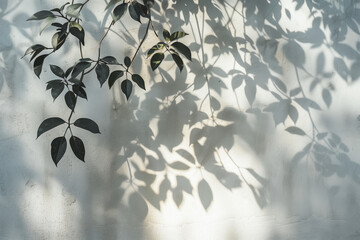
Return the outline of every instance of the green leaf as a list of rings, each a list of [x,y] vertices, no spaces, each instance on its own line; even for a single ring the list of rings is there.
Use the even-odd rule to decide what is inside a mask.
[[[40,75],[42,71],[42,68],[44,60],[49,54],[44,54],[46,55],[42,55],[36,58],[34,62],[34,72],[37,77],[40,78]]]
[[[285,129],[287,131],[292,134],[303,136],[307,134],[301,129],[297,127],[293,126],[291,127],[289,127]]]
[[[160,65],[164,58],[164,53],[156,53],[156,55],[155,53],[151,59],[151,67],[153,71]]]
[[[53,48],[56,49],[57,49],[57,48],[59,41],[59,33],[58,32],[54,34],[51,41],[52,43]]]
[[[189,34],[186,33],[181,31],[176,31],[178,32],[173,32],[175,33],[171,34],[170,39],[170,41],[173,41],[183,37]]]
[[[114,71],[110,74],[108,82],[109,86],[109,90],[112,87],[116,80],[123,76],[124,74],[124,72],[120,70],[115,70],[117,71]]]
[[[55,17],[47,17],[47,18],[43,20],[40,26],[40,35],[41,35],[43,31],[53,23],[56,19]]]
[[[139,8],[136,9],[133,1],[129,6],[129,13],[131,17],[131,18],[140,23],[141,23],[140,19],[140,15]]]
[[[184,65],[183,61],[178,54],[171,54],[173,59],[177,65],[180,70],[181,73],[182,70]]]
[[[52,117],[54,118],[49,118],[43,121],[40,125],[37,132],[37,138],[44,133],[62,124],[66,123],[63,119],[56,117]]]
[[[51,11],[43,10],[41,11],[40,11],[36,13],[29,18],[28,17],[27,21],[32,20],[40,20],[50,17],[55,17],[55,16]]]
[[[73,85],[72,88],[73,92],[78,96],[82,98],[87,99],[87,95],[83,87],[82,87],[78,85]]]
[[[148,51],[147,56],[148,57],[150,57],[155,51],[160,50],[164,48],[165,44],[164,42],[159,42],[159,43],[155,45]]]
[[[70,16],[71,17],[78,18],[80,14],[80,9],[83,4],[81,3],[77,3],[75,4],[69,5],[66,9],[66,15]]]
[[[60,32],[58,32],[54,34],[52,38],[52,45],[54,49],[54,50],[58,50],[65,42],[67,36],[65,34],[63,35],[60,34]]]
[[[109,75],[110,70],[108,66],[105,64],[101,64],[101,63],[96,66],[95,70],[97,77],[98,81],[99,81],[101,86],[105,83]]]
[[[79,39],[79,40],[82,44],[82,45],[86,44],[84,42],[85,35],[85,32],[82,26],[79,24],[75,22],[71,22],[70,25],[70,27],[69,32],[74,36]]]
[[[126,79],[123,82],[122,80],[121,87],[122,91],[126,96],[127,100],[128,100],[131,94],[132,90],[132,84],[130,80]]]
[[[83,143],[81,139],[75,136],[71,136],[73,137],[70,137],[70,145],[72,150],[76,157],[82,161],[84,161],[85,153],[85,148]]]
[[[60,8],[61,13],[64,9],[66,5],[70,4],[70,2],[68,2],[64,4],[60,7]]]
[[[101,59],[101,61],[103,61],[108,64],[113,65],[118,65],[120,64],[115,57],[111,56],[107,56]]]
[[[75,66],[72,72],[71,77],[74,78],[86,69],[90,67],[91,65],[91,63],[87,62],[78,62]]]
[[[100,133],[98,125],[92,120],[87,118],[78,118],[73,124],[77,127],[87,130],[95,134],[98,133]]]
[[[50,68],[51,70],[56,76],[61,77],[63,78],[65,73],[64,72],[61,68],[55,65],[50,65]]]
[[[132,80],[141,88],[145,90],[146,90],[145,88],[145,84],[143,79],[140,75],[136,74],[133,74],[132,76]]]
[[[120,19],[125,13],[127,8],[127,3],[123,3],[119,5],[113,10],[113,16],[112,14],[113,20],[114,23]]]
[[[166,42],[168,42],[172,39],[171,38],[169,31],[165,30],[163,30],[163,36]]]
[[[75,109],[76,103],[76,98],[75,94],[71,91],[68,91],[65,95],[65,101],[67,106],[73,111]]]
[[[34,45],[33,45],[26,50],[24,56],[22,58],[29,54],[31,54],[35,52],[36,51],[41,51],[45,49],[46,47],[40,44],[36,44]]]
[[[189,48],[183,44],[179,42],[174,42],[171,46],[178,50],[180,53],[184,55],[187,59],[191,61],[191,52]]]
[[[56,166],[64,155],[66,151],[67,146],[67,142],[65,137],[58,137],[53,140],[51,144],[51,155],[54,162]]]
[[[124,63],[127,68],[129,68],[131,64],[131,60],[127,55],[124,59]]]

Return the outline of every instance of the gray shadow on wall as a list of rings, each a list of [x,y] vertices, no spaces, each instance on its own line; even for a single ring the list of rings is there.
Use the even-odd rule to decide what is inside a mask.
[[[334,67],[336,73],[349,82],[358,79],[357,67],[359,58],[355,48],[342,41],[348,31],[357,31],[351,21],[342,23],[340,32],[333,28],[333,18],[339,14],[331,5],[323,3],[310,4],[309,8],[319,10],[323,15],[323,19],[313,18],[311,28],[304,32],[292,32],[279,26],[279,18],[294,18],[276,1],[269,2],[263,1],[199,1],[198,5],[192,1],[173,1],[174,8],[168,8],[162,15],[158,2],[154,7],[155,28],[161,32],[163,20],[169,19],[170,31],[179,30],[182,24],[190,24],[193,30],[192,34],[202,40],[189,45],[195,56],[193,60],[180,75],[177,69],[175,76],[170,75],[165,67],[160,69],[161,80],[153,84],[151,89],[144,94],[144,99],[133,94],[128,103],[114,102],[109,140],[106,145],[114,155],[109,176],[103,178],[97,171],[91,172],[92,181],[99,181],[91,193],[107,194],[101,186],[112,185],[112,191],[105,203],[107,212],[115,212],[127,217],[128,225],[140,223],[147,217],[151,206],[161,211],[162,202],[172,200],[180,209],[186,196],[198,197],[204,209],[209,210],[216,194],[209,178],[214,177],[225,189],[232,190],[245,186],[250,188],[259,207],[264,208],[268,203],[267,194],[269,181],[254,169],[241,168],[238,159],[229,153],[231,149],[241,147],[248,149],[260,158],[267,152],[267,144],[273,135],[273,129],[268,122],[271,115],[276,126],[291,120],[295,126],[287,131],[296,135],[304,135],[303,130],[296,126],[300,119],[300,113],[306,113],[310,120],[314,110],[321,110],[321,105],[331,107],[331,92],[335,90],[331,84],[317,84],[330,78],[334,74],[324,69],[324,56],[320,53],[316,60],[317,70],[314,74],[304,66],[307,61],[305,47],[310,47],[315,50],[327,45],[322,28],[329,27],[332,34],[333,43],[330,47],[340,55],[344,55],[347,61],[335,56]],[[336,134],[319,132],[314,124],[310,147],[306,147],[296,155],[295,163],[312,151],[316,162],[326,166],[316,169],[320,172],[340,172],[329,164],[328,156],[335,157],[340,156],[347,165],[343,175],[347,176],[353,174],[346,170],[359,166],[347,158],[346,149],[350,149]],[[282,79],[283,67],[277,56],[281,51],[295,72],[296,80],[293,84]],[[237,108],[223,101],[221,97],[230,92],[237,97],[244,96],[247,103]],[[232,55],[235,68],[226,73],[219,65],[220,58],[225,54]],[[108,236],[119,237],[116,219],[107,219],[106,229]],[[219,155],[219,150],[230,154],[228,159],[239,171],[235,172],[228,169]],[[321,89],[323,103],[311,99],[312,92],[307,90],[306,85]],[[245,28],[241,29],[233,24],[232,19],[234,15],[244,17]],[[258,100],[260,90],[273,97],[273,101],[264,103]],[[245,171],[258,183],[256,187],[241,174]],[[212,28],[213,34],[203,35],[202,26]],[[97,214],[93,211],[84,214],[84,218],[92,218]],[[143,233],[140,231],[132,233],[133,238],[142,238]],[[205,53],[204,44],[212,46],[212,53]],[[161,7],[166,8],[172,1],[161,1]],[[223,81],[231,76],[231,89]],[[306,74],[313,80],[307,82],[300,77]],[[178,159],[168,159],[168,154],[177,155]],[[295,8],[300,8],[304,3],[300,0]],[[193,82],[188,80],[191,73],[195,76]],[[149,79],[155,76],[149,68]],[[333,148],[339,148],[342,152],[335,153]],[[353,21],[358,25],[358,20],[355,14]],[[88,222],[84,221],[84,229],[88,228]],[[205,96],[196,92],[207,91]],[[221,21],[225,18],[229,21],[225,24]],[[139,39],[144,34],[140,30]],[[209,19],[201,18],[205,14]],[[185,134],[190,139],[184,139]],[[95,239],[95,235],[88,234]],[[196,181],[192,178],[198,176]]]
[[[249,1],[238,1],[231,4],[227,1],[217,3],[200,1],[197,5],[192,1],[176,1],[173,8],[165,10],[165,16],[160,13],[160,5],[154,7],[155,29],[162,32],[162,23],[167,18],[173,32],[184,24],[190,24],[194,30],[192,33],[205,41],[190,43],[190,49],[198,55],[188,64],[189,72],[176,73],[175,79],[164,70],[158,71],[162,77],[161,82],[155,83],[145,95],[145,100],[141,101],[134,95],[127,104],[115,104],[114,118],[119,119],[110,129],[116,129],[112,138],[116,140],[112,151],[122,153],[114,158],[114,170],[129,168],[131,172],[119,175],[115,171],[113,178],[118,180],[119,191],[114,192],[115,198],[111,198],[109,209],[115,208],[125,194],[125,189],[132,188],[142,211],[150,204],[161,211],[161,203],[170,197],[180,208],[185,194],[197,195],[206,210],[213,202],[214,192],[205,178],[196,184],[186,177],[186,171],[191,172],[199,167],[204,173],[214,175],[223,186],[229,190],[237,188],[248,182],[241,177],[241,173],[230,172],[226,170],[217,156],[219,149],[229,152],[235,145],[234,139],[240,138],[245,145],[261,156],[261,151],[267,148],[265,143],[259,144],[259,139],[267,143],[265,136],[272,132],[266,116],[272,116],[275,126],[283,124],[287,121],[293,121],[293,127],[286,130],[293,135],[307,135],[297,124],[300,120],[299,115],[305,111],[306,121],[312,121],[313,111],[318,111],[325,107],[331,107],[333,91],[338,80],[332,77],[336,74],[348,82],[356,81],[359,77],[357,69],[359,57],[353,46],[343,41],[350,30],[357,33],[359,20],[356,14],[349,14],[347,22],[340,21],[342,31],[338,32],[331,23],[341,12],[342,7],[334,6],[327,2],[315,3],[307,1],[307,7],[311,10],[316,9],[322,14],[322,18],[314,17],[310,19],[312,27],[303,32],[293,32],[279,25],[279,19],[284,18],[291,20],[304,3],[299,1],[293,10],[283,9],[279,2]],[[347,156],[348,148],[335,133],[320,132],[314,122],[309,144],[295,155],[292,167],[296,168],[297,162],[312,152],[316,169],[323,175],[339,172],[331,165],[319,167],[328,161],[329,154],[341,162],[345,161],[350,168],[359,166]],[[306,52],[309,47],[315,49],[330,48],[347,59],[347,63],[341,58],[334,56],[334,72],[325,68],[325,56],[321,51],[316,60],[316,71],[306,69]],[[221,79],[232,76],[231,89],[235,94],[240,92],[245,96],[249,106],[245,113],[222,102],[221,97],[228,88]],[[266,193],[268,180],[256,173],[254,169],[246,169],[261,185],[260,190],[249,185],[259,206],[264,207],[267,203]],[[276,55],[281,51],[294,70],[295,82],[287,82],[283,80],[283,66]],[[234,69],[229,72],[225,72],[215,65],[222,54],[231,54],[234,60]],[[263,108],[257,100],[258,91],[264,91],[273,98],[274,102],[267,102]],[[231,17],[235,14],[244,16],[245,27],[240,29],[231,22]],[[179,154],[180,161],[171,162],[163,155],[162,146],[170,152]],[[185,128],[190,130],[190,148],[182,148]],[[207,25],[213,30],[213,34],[202,36],[201,25]],[[205,43],[213,46],[212,58],[202,49]],[[327,43],[323,28],[330,28],[332,44]],[[202,99],[194,91],[208,88],[209,94]],[[209,101],[210,109],[204,110],[195,103]],[[147,216],[133,206],[133,210],[141,221]],[[322,103],[313,99],[315,90],[321,92]],[[194,83],[186,80],[189,73],[195,74]],[[166,9],[170,5],[170,1],[162,1],[161,7]],[[168,176],[170,172],[175,175],[176,181],[170,182]],[[225,26],[220,20],[226,17],[230,18]],[[154,132],[152,124],[155,119],[158,130]],[[211,20],[201,19],[204,12]],[[344,170],[341,176],[354,174]],[[234,31],[238,33],[242,32],[243,36],[233,36]],[[229,5],[233,6],[233,11],[228,12]],[[227,125],[217,124],[224,121]],[[142,159],[140,163],[133,159]],[[192,15],[195,20],[190,21]]]
[[[0,162],[1,166],[0,171],[0,210],[1,214],[0,223],[0,239],[24,239],[28,238],[30,229],[29,223],[24,214],[25,208],[28,200],[25,197],[38,180],[36,173],[27,167],[26,157],[24,151],[22,136],[26,135],[26,129],[24,117],[26,116],[22,111],[20,106],[23,102],[22,94],[28,83],[22,79],[17,79],[17,76],[24,74],[23,68],[20,67],[21,50],[16,48],[12,39],[14,34],[14,29],[19,30],[20,36],[24,38],[31,38],[23,29],[24,25],[19,23],[19,19],[23,17],[22,13],[16,16],[11,20],[8,19],[10,15],[17,11],[23,1],[13,1],[2,0],[0,3],[0,30],[1,34],[0,43],[0,103],[1,107],[0,124]]]

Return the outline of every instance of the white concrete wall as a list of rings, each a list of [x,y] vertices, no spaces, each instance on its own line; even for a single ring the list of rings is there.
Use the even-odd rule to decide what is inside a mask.
[[[87,81],[88,101],[80,101],[75,117],[90,117],[99,124],[102,134],[95,135],[79,130],[76,134],[85,140],[86,163],[79,162],[69,149],[57,168],[50,158],[50,141],[64,132],[61,127],[35,139],[37,128],[45,118],[56,116],[67,118],[69,112],[61,96],[53,103],[49,92],[45,92],[45,82],[54,78],[47,64],[52,63],[67,68],[79,58],[79,51],[69,43],[47,60],[40,81],[34,74],[27,58],[20,59],[27,47],[37,43],[50,44],[51,30],[38,35],[39,24],[25,21],[34,12],[59,6],[66,1],[58,0],[0,0],[0,239],[220,239],[256,239],[263,240],[296,239],[360,239],[360,122],[356,119],[360,112],[358,75],[359,57],[359,34],[350,29],[358,29],[359,7],[352,1],[329,1],[330,7],[314,11],[312,16],[306,4],[300,6],[301,1],[262,1],[246,0],[244,9],[242,1],[231,0],[213,1],[198,0],[161,1],[176,6],[165,11],[154,10],[153,15],[156,29],[161,32],[164,26],[172,31],[181,29],[190,34],[181,41],[189,44],[193,55],[193,62],[185,61],[186,68],[181,74],[170,60],[153,74],[144,53],[158,41],[151,31],[133,68],[133,72],[141,72],[146,81],[147,91],[137,89],[127,102],[117,83],[110,92],[106,85],[101,89],[93,74]],[[111,54],[122,60],[125,54],[132,55],[145,27],[126,17],[123,21],[125,28],[119,21],[104,42],[103,56]],[[110,20],[109,13],[103,11],[106,2],[90,0],[83,13],[84,27],[88,31],[84,51],[86,57],[97,57],[97,44]],[[305,110],[292,99],[292,104],[299,114],[295,125],[290,117],[288,105],[275,104],[286,100],[291,90],[299,87],[300,82],[302,90],[296,97],[307,97],[320,106],[321,110]],[[331,105],[327,107],[321,92],[331,84],[334,86]],[[316,17],[330,16],[329,27],[316,28]],[[293,135],[284,130],[292,125],[301,128],[308,136]],[[343,75],[348,75],[346,83],[339,73],[344,69],[339,62],[334,63],[335,58],[343,59],[348,69]],[[275,85],[268,79],[270,74],[280,80],[288,90],[282,93],[282,83]],[[239,71],[245,72],[249,79],[239,87]],[[316,76],[320,82],[312,92],[308,90]],[[258,40],[262,37],[277,40],[267,45]],[[329,132],[324,139],[315,138],[318,132]],[[337,37],[332,38],[330,28],[339,29]],[[326,79],[322,74],[326,72],[332,73]],[[124,44],[124,39],[132,42],[130,46]],[[331,47],[337,42],[341,43],[338,48]],[[254,81],[258,84],[254,96]],[[326,40],[317,44],[323,35]],[[320,68],[323,54],[324,68]],[[244,42],[244,32],[249,36]],[[244,48],[252,52],[245,54]],[[247,23],[244,29],[244,15]],[[254,97],[253,105],[248,103]]]

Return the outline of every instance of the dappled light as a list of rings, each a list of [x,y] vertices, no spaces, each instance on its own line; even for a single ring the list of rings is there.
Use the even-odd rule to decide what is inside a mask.
[[[0,171],[0,210],[6,214],[1,218],[0,239],[265,239],[359,239],[360,169],[359,155],[360,111],[357,102],[360,73],[360,4],[354,0],[288,1],[238,0],[186,0],[138,1],[128,5],[121,1],[75,1],[65,5],[38,0],[10,2],[6,0],[0,2],[0,28],[3,34],[0,39],[0,135],[1,160],[3,167]],[[55,18],[51,13],[33,14],[43,9],[51,9],[62,6],[67,14],[63,23],[51,26]],[[45,26],[51,20],[41,35],[37,35]]]

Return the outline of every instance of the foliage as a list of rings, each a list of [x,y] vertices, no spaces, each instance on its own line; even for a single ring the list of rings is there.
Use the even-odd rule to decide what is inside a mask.
[[[317,1],[305,0],[296,1],[228,0],[197,0],[130,1],[111,0],[107,7],[112,12],[113,20],[100,41],[98,59],[81,58],[68,69],[50,64],[51,71],[59,78],[46,83],[54,100],[65,90],[65,102],[71,111],[68,122],[60,118],[48,118],[39,126],[38,135],[58,126],[68,125],[64,136],[53,139],[51,154],[56,165],[67,149],[67,142],[77,158],[84,160],[85,148],[82,140],[72,134],[72,129],[79,128],[95,133],[100,133],[99,127],[92,120],[84,118],[71,120],[78,101],[87,98],[84,79],[93,71],[101,86],[107,82],[110,89],[121,78],[121,89],[128,100],[132,96],[134,86],[145,90],[148,79],[128,70],[151,29],[158,39],[145,54],[150,60],[150,68],[160,74],[165,81],[151,86],[161,92],[158,99],[146,98],[145,102],[134,101],[134,106],[138,108],[132,115],[134,119],[141,119],[141,131],[138,124],[125,117],[113,127],[117,133],[126,133],[127,137],[115,143],[125,149],[123,154],[116,156],[117,166],[127,162],[130,176],[121,175],[113,177],[121,187],[127,180],[140,182],[130,199],[146,204],[142,198],[159,210],[160,202],[166,199],[168,192],[172,193],[175,203],[180,206],[185,193],[192,194],[196,187],[182,174],[177,175],[172,183],[167,170],[180,171],[199,168],[202,178],[198,183],[197,188],[203,208],[208,209],[213,198],[213,191],[203,175],[203,170],[215,176],[224,187],[231,190],[245,183],[251,190],[259,206],[263,207],[266,203],[265,185],[267,181],[252,169],[242,168],[229,152],[239,138],[245,148],[260,155],[265,151],[259,142],[273,143],[268,137],[270,129],[265,121],[270,115],[276,128],[284,129],[286,133],[292,134],[294,139],[303,139],[305,143],[294,156],[291,163],[295,166],[305,159],[312,160],[317,170],[324,176],[349,176],[360,184],[359,165],[351,160],[348,147],[339,136],[330,129],[320,129],[313,115],[331,106],[337,100],[333,96],[341,79],[348,84],[356,82],[360,75],[360,42],[347,43],[347,35],[359,35],[359,7],[353,7],[354,0]],[[27,50],[26,55],[31,54],[35,74],[39,77],[47,54],[39,56],[43,51],[51,54],[61,48],[68,36],[76,38],[79,42],[79,50],[86,41],[85,29],[80,24],[81,11],[87,2],[67,4],[56,10],[40,11],[29,19],[43,21],[43,25],[56,29],[50,49],[37,43]],[[146,26],[146,31],[134,55],[121,57],[115,56],[101,56],[100,51],[102,42],[112,26],[120,21],[125,16],[130,17],[137,26]],[[168,55],[180,70],[174,77],[159,66]],[[193,42],[188,46],[180,42],[187,35],[177,28],[188,23],[194,30]],[[183,161],[177,160],[169,164],[159,149],[163,143]],[[218,157],[220,152],[225,152],[239,173],[230,172]],[[301,32],[294,23],[298,12],[309,14]],[[168,18],[170,31],[163,29],[158,33],[153,26],[154,22],[163,27],[164,18],[160,11]],[[238,108],[224,105],[223,96],[233,94]],[[158,134],[153,137],[150,123],[154,118],[158,118]],[[219,63],[229,59],[232,63],[232,70],[224,70]],[[140,156],[144,168],[128,158],[135,155]],[[260,186],[256,187],[242,175],[243,170]],[[152,185],[156,178],[160,183],[159,190],[156,194]],[[189,84],[184,81],[188,73],[193,74],[194,81]],[[189,139],[183,139],[184,125],[189,131]],[[234,23],[232,18],[242,19],[242,25]],[[185,70],[183,57],[191,61]],[[195,91],[207,92],[205,96],[194,95]],[[189,142],[189,148],[182,148],[183,141]],[[308,52],[314,53],[315,59],[308,59]],[[115,196],[125,194],[122,188]],[[261,100],[264,94],[269,101]],[[70,132],[69,141],[64,137]],[[149,148],[154,154],[147,154]],[[303,128],[308,123],[311,128]]]
[[[50,68],[53,74],[60,79],[48,80],[46,90],[51,90],[51,95],[54,101],[59,97],[64,90],[66,91],[64,98],[66,104],[71,111],[67,121],[57,117],[52,117],[43,121],[39,127],[37,137],[46,132],[62,124],[67,124],[67,127],[62,137],[58,137],[53,140],[51,144],[51,156],[56,166],[63,156],[66,150],[67,142],[66,135],[70,132],[69,142],[72,150],[76,157],[83,161],[85,156],[85,148],[82,140],[73,134],[73,126],[87,130],[93,133],[100,133],[98,125],[93,120],[86,118],[78,118],[74,122],[72,118],[79,98],[87,99],[85,80],[85,76],[95,71],[97,79],[102,87],[107,80],[108,82],[109,90],[117,80],[121,79],[121,89],[128,100],[131,95],[135,84],[145,91],[145,82],[142,76],[136,73],[130,72],[130,67],[134,60],[140,48],[146,39],[149,29],[151,28],[160,41],[149,50],[147,56],[151,58],[151,68],[154,70],[158,68],[165,57],[166,52],[171,55],[178,68],[182,71],[184,64],[180,54],[181,54],[191,61],[191,53],[190,49],[178,40],[188,34],[181,31],[177,31],[170,34],[168,30],[163,30],[163,39],[160,38],[153,26],[151,14],[151,9],[154,4],[154,0],[145,0],[141,3],[137,1],[128,1],[112,0],[107,4],[106,9],[113,8],[112,13],[112,20],[104,35],[100,41],[98,49],[98,59],[87,58],[83,56],[82,47],[85,43],[86,32],[81,24],[81,11],[90,0],[87,0],[83,3],[66,3],[58,8],[47,10],[42,10],[32,15],[28,20],[41,21],[42,28],[41,32],[46,28],[50,27],[56,30],[51,40],[52,47],[47,47],[40,44],[35,44],[27,49],[24,56],[31,55],[30,62],[34,61],[33,66],[35,75],[40,78],[44,63],[46,58],[60,49],[65,43],[69,36],[75,37],[79,42],[79,47],[81,58],[72,66],[65,70],[59,66],[50,64]],[[123,64],[118,62],[116,56],[101,56],[101,45],[112,26],[121,19],[125,15],[128,10],[130,17],[141,24],[142,19],[147,20],[147,25],[145,34],[132,58],[128,56],[124,57]],[[110,69],[109,65],[113,65],[118,68],[110,73]]]

